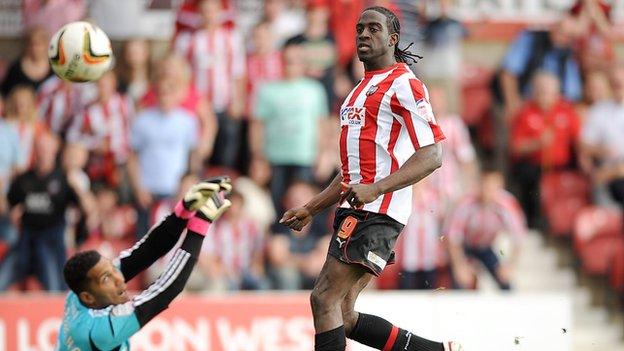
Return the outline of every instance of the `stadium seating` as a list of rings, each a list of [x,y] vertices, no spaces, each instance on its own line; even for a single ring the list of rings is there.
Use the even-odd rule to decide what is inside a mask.
[[[540,185],[542,210],[547,220],[549,227],[549,233],[554,236],[559,237],[569,236],[572,231],[574,223],[571,219],[585,206],[589,203],[589,184],[586,178],[577,172],[567,171],[551,172],[547,173],[542,177]]]
[[[574,248],[581,262],[581,266],[583,271],[591,275],[605,275],[611,272],[610,267],[618,255],[622,255],[623,251],[624,241],[622,215],[620,211],[615,209],[593,206],[588,206],[579,211],[574,225],[573,242]],[[622,259],[618,256],[617,260]]]

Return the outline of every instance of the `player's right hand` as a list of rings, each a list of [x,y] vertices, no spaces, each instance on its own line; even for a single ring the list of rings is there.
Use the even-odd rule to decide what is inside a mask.
[[[296,231],[301,231],[303,227],[310,223],[312,219],[312,215],[310,211],[305,207],[300,207],[286,211],[280,220],[279,223],[283,224],[288,227]]]

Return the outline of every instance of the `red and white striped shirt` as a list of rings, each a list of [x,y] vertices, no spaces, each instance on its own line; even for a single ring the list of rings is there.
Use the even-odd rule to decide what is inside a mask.
[[[245,51],[242,39],[236,30],[221,27],[211,31],[201,30],[191,33],[181,33],[174,42],[174,51],[187,58],[192,67],[193,83],[199,91],[207,96],[212,103],[214,110],[218,113],[225,111],[229,107],[233,93],[235,80],[243,78],[245,74]]]
[[[72,119],[91,101],[95,98],[97,91],[96,87],[92,84],[87,83],[81,84],[74,84],[66,82],[55,76],[53,76],[45,81],[38,90],[38,100],[39,110],[44,122],[49,129],[56,134],[64,134],[72,123]]]
[[[461,244],[470,247],[484,248],[491,246],[498,234],[504,231],[508,233],[515,242],[519,242],[526,234],[527,230],[524,215],[519,205],[513,195],[503,189],[496,196],[495,201],[489,204],[484,204],[476,195],[468,195],[461,201],[448,219],[447,228],[447,232],[449,239],[452,243]]]
[[[415,77],[406,64],[398,63],[383,70],[366,72],[364,77],[349,94],[342,105],[340,111],[341,134],[340,139],[340,149],[343,181],[349,184],[371,184],[385,178],[396,171],[420,148],[444,140],[444,135],[436,122],[430,105],[428,93],[423,83]],[[401,223],[406,224],[411,212],[412,187],[407,187],[384,195],[364,206],[363,210],[388,215]],[[341,207],[348,207],[348,203],[343,203]]]
[[[397,255],[401,269],[409,272],[433,270],[440,265],[443,257],[443,248],[440,242],[441,230],[439,212],[439,208],[441,204],[437,199],[437,195],[431,188],[429,184],[422,187],[420,183],[414,190],[414,201],[412,207],[412,213],[407,224],[400,236],[397,243]]]
[[[212,224],[207,235],[211,240],[205,240],[202,248],[207,254],[218,257],[226,271],[234,273],[241,273],[251,268],[253,258],[257,256],[264,248],[264,237],[262,232],[258,230],[255,224],[251,219],[242,217],[235,222],[233,222],[224,217]]]
[[[250,117],[253,106],[255,106],[256,97],[259,86],[263,83],[277,80],[282,78],[283,72],[282,53],[278,51],[275,51],[265,55],[251,54],[247,56],[247,113]]]
[[[124,163],[127,159],[130,150],[129,143],[129,125],[134,113],[134,108],[130,100],[119,94],[114,94],[105,105],[97,101],[87,106],[73,121],[68,133],[68,140],[72,142],[79,142],[85,146],[88,150],[99,149],[105,149],[113,155],[117,164]]]

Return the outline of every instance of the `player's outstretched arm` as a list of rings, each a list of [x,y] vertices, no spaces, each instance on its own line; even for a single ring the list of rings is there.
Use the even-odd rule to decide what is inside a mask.
[[[329,186],[325,188],[322,192],[318,194],[313,198],[304,206],[286,211],[280,221],[283,224],[294,230],[299,231],[306,225],[309,223],[314,215],[338,202],[341,198],[342,186],[342,175],[339,173],[332,181]]]
[[[96,318],[95,323],[91,330],[91,343],[99,349],[113,349],[123,343],[161,312],[167,308],[174,298],[178,296],[183,289],[198,259],[204,238],[211,223],[230,207],[231,203],[223,197],[223,191],[213,195],[186,224],[187,233],[181,245],[175,252],[164,271],[150,287],[125,304],[112,307],[107,318]]]
[[[126,281],[128,281],[151,265],[157,260],[171,250],[178,241],[187,224],[188,219],[192,217],[196,209],[205,203],[206,197],[218,191],[229,191],[231,188],[229,177],[217,177],[205,180],[193,186],[186,194],[184,198],[176,206],[174,212],[169,215],[159,223],[150,229],[146,235],[131,248],[122,251],[118,257],[116,262]]]

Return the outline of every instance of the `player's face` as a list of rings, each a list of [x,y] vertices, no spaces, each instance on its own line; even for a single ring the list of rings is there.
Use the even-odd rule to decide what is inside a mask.
[[[103,308],[108,306],[126,303],[130,300],[126,289],[126,285],[122,274],[112,263],[108,258],[101,257],[99,262],[89,270],[87,277],[89,280],[89,293],[91,296],[92,302],[87,301],[89,305],[98,308]]]
[[[363,62],[369,62],[377,58],[388,54],[389,50],[392,53],[397,39],[395,35],[389,35],[388,29],[386,23],[386,16],[376,11],[370,10],[362,13],[356,27],[356,45],[358,58]]]

